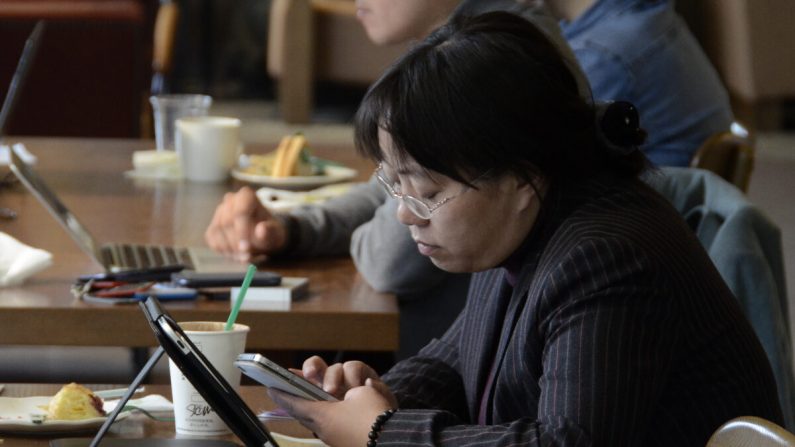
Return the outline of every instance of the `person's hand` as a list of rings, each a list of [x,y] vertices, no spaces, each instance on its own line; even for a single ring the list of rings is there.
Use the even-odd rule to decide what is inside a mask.
[[[210,224],[205,233],[205,241],[211,249],[242,262],[250,262],[252,257],[261,254],[269,254],[278,252],[284,248],[287,242],[287,230],[281,220],[275,219],[267,209],[258,200],[254,191],[248,187],[242,187],[238,192],[225,194],[223,201],[218,206]]]
[[[337,402],[312,401],[270,388],[268,390],[269,395],[277,405],[285,410],[303,425],[309,429],[325,443],[333,447],[346,446],[362,446],[367,445],[369,432],[373,423],[378,415],[388,409],[397,407],[393,404],[394,398],[386,385],[378,379],[369,378],[364,381],[364,386],[352,387],[344,396],[344,400]]]
[[[378,374],[368,365],[360,361],[351,361],[331,365],[327,365],[323,359],[317,356],[313,356],[306,360],[302,366],[301,375],[308,380],[324,389],[325,391],[341,400],[350,389],[364,385],[367,379],[374,379],[381,383]],[[392,403],[396,406],[396,402],[393,396],[389,392],[389,397]]]

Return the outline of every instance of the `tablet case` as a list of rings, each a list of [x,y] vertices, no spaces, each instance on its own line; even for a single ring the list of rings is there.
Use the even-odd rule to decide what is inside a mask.
[[[161,346],[194,387],[218,414],[236,436],[247,446],[279,447],[267,430],[234,389],[196,347],[173,319],[165,311],[155,297],[149,297],[140,304],[150,325]]]

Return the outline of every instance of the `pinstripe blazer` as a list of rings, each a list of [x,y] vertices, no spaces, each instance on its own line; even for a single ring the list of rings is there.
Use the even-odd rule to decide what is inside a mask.
[[[773,376],[764,352],[736,302],[692,232],[666,200],[638,181],[594,180],[548,199],[544,214],[528,238],[514,287],[506,280],[506,270],[500,267],[474,275],[465,309],[442,339],[433,341],[416,356],[397,364],[384,378],[399,399],[401,409],[384,426],[377,445],[492,445],[703,446],[718,425],[738,415],[756,415],[781,423],[781,416]],[[476,425],[485,387],[487,425]]]

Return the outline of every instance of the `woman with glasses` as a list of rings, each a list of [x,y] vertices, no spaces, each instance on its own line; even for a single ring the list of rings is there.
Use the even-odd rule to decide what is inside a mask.
[[[376,290],[397,295],[400,314],[400,347],[395,357],[401,359],[414,354],[432,339],[441,336],[453,321],[464,305],[457,297],[467,292],[470,274],[451,274],[437,268],[426,258],[419,255],[405,227],[395,219],[396,202],[385,195],[375,178],[366,183],[354,185],[348,193],[324,203],[298,207],[285,214],[272,214],[262,206],[251,188],[243,187],[237,192],[227,194],[218,206],[205,235],[208,247],[246,263],[252,258],[288,256],[297,257],[332,255],[350,255],[365,281]],[[361,0],[356,2],[357,16],[371,41],[378,45],[385,45],[418,41],[443,24],[451,15],[466,14],[473,10],[507,10],[521,15],[539,26],[558,44],[574,68],[577,60],[561,35],[557,20],[538,2],[506,0]],[[578,72],[583,91],[588,91],[588,81],[584,74]]]
[[[356,117],[357,148],[379,163],[376,175],[386,192],[398,200],[397,219],[409,228],[418,251],[447,272],[475,272],[464,309],[448,332],[380,377],[361,362],[328,365],[316,356],[304,362],[302,374],[339,398],[340,402],[312,402],[270,389],[273,399],[331,446],[443,445],[702,446],[717,427],[736,416],[755,415],[781,423],[781,415],[771,370],[758,340],[700,244],[675,209],[638,179],[646,160],[637,147],[644,137],[631,105],[617,104],[596,110],[579,95],[574,77],[553,45],[531,23],[506,13],[492,13],[449,23],[409,52],[369,90]]]

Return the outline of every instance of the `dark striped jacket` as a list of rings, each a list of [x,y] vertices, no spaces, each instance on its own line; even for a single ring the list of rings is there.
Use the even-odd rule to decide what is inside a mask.
[[[501,267],[474,275],[465,309],[441,340],[434,340],[416,356],[397,364],[384,378],[399,399],[401,409],[384,425],[378,446],[429,445],[704,446],[711,433],[722,423],[739,415],[755,415],[781,423],[781,415],[771,369],[758,340],[701,245],[678,214],[664,199],[638,181],[593,181],[548,201],[547,213],[531,233],[514,289],[505,280],[506,271]],[[496,369],[489,395],[487,426],[477,425],[481,396],[493,364]]]

